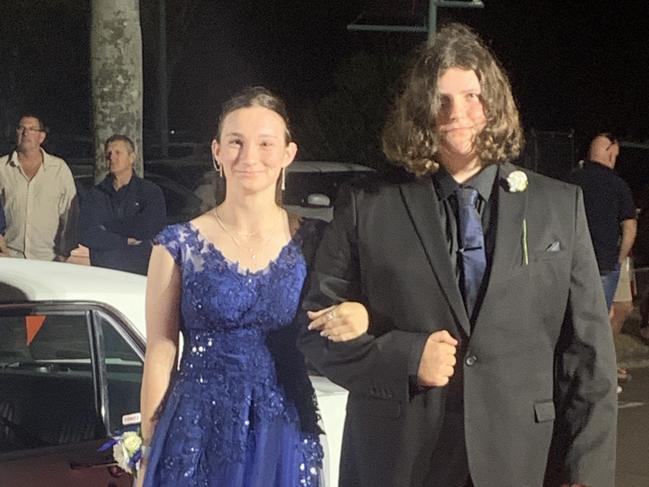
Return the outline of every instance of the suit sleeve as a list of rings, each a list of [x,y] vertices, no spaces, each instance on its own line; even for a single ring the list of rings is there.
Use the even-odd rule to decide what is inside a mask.
[[[599,275],[586,221],[581,190],[576,191],[575,242],[572,259],[570,290],[567,313],[557,351],[557,400],[558,412],[556,430],[559,440],[559,460],[564,466],[563,481],[591,486],[614,486],[617,409],[615,352]]]
[[[367,334],[346,342],[332,342],[320,336],[319,332],[308,330],[307,310],[317,310],[345,301],[360,301],[367,307],[371,318],[371,311],[364,296],[361,277],[362,273],[359,260],[357,218],[357,196],[352,189],[342,190],[337,202],[334,219],[325,230],[323,238],[319,246],[310,276],[308,287],[298,318],[299,332],[298,345],[312,365],[322,374],[351,392],[406,402],[410,396],[409,382],[412,365],[421,355],[427,334],[393,330],[377,337]],[[366,237],[379,239],[380,235]]]

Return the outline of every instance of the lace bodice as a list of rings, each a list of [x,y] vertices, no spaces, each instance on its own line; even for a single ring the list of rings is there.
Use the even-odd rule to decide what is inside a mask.
[[[291,323],[297,309],[300,292],[306,273],[306,266],[301,250],[303,232],[297,233],[266,268],[255,272],[241,270],[237,263],[230,261],[189,222],[168,227],[159,234],[157,241],[165,246],[182,270],[182,330],[185,334],[195,330],[236,330],[253,329],[266,332],[286,326]]]

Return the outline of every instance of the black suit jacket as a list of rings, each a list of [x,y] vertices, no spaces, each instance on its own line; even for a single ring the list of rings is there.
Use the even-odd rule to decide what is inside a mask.
[[[578,482],[593,487],[613,487],[616,431],[615,355],[599,277],[579,188],[526,171],[530,183],[524,192],[510,192],[505,178],[517,167],[505,163],[499,170],[495,249],[486,292],[472,332],[451,263],[439,218],[438,203],[429,177],[402,184],[377,184],[351,188],[340,196],[333,221],[326,230],[318,251],[303,309],[318,309],[347,300],[361,300],[370,311],[370,332],[350,342],[333,343],[306,329],[306,314],[298,344],[308,359],[326,376],[349,390],[340,477],[341,487],[437,485],[429,465],[444,418],[448,386],[421,390],[412,384],[426,339],[432,332],[445,329],[461,341],[455,380],[462,376],[461,391],[464,402],[465,438],[470,472],[476,486],[542,486],[550,453],[552,479]]]

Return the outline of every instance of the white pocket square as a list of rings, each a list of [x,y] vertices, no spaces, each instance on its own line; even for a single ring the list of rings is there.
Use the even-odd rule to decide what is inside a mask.
[[[557,252],[561,250],[561,246],[559,241],[554,241],[544,250],[547,252]]]

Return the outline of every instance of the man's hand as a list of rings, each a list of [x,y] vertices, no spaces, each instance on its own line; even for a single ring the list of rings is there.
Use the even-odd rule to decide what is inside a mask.
[[[441,330],[430,335],[426,342],[420,362],[417,376],[419,385],[426,387],[431,387],[444,386],[449,383],[449,379],[454,373],[454,367],[456,363],[456,348],[458,344],[457,340],[452,337],[449,332],[445,330]]]
[[[132,237],[128,237],[127,240],[127,244],[132,246],[133,245],[139,245],[143,242],[140,240],[138,240]]]

